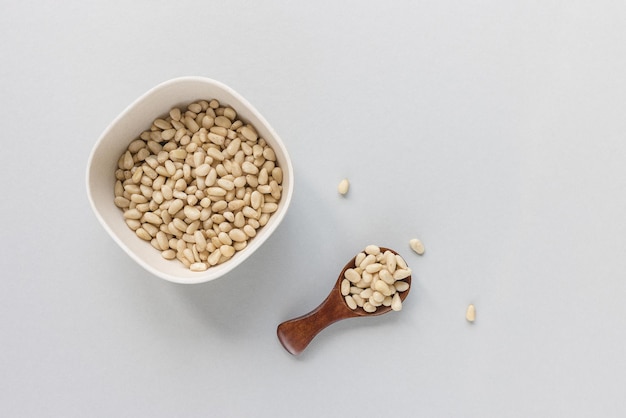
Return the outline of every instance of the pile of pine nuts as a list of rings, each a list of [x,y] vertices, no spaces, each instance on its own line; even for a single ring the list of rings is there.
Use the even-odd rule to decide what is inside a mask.
[[[374,313],[380,305],[390,307],[395,311],[402,310],[402,301],[399,294],[409,289],[409,283],[403,280],[410,276],[411,270],[401,256],[388,251],[383,252],[377,245],[369,245],[355,257],[355,266],[344,271],[344,278],[341,282],[341,293],[344,297],[346,304],[353,310],[360,306],[365,312]]]
[[[200,100],[188,105],[186,109],[172,108],[168,116],[154,120],[151,127],[130,143],[126,151],[119,157],[114,194],[114,204],[122,210],[127,225],[142,239],[147,241],[167,259],[177,259],[193,271],[204,271],[228,260],[238,251],[242,250],[277,209],[281,197],[283,173],[277,162],[275,152],[252,126],[239,119],[234,109],[220,104],[217,100]]]

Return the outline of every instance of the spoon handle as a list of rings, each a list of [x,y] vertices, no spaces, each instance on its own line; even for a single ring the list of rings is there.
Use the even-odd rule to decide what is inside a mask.
[[[290,353],[294,355],[300,354],[309,344],[317,334],[330,325],[340,320],[356,316],[353,312],[347,307],[339,294],[339,292],[335,290],[315,309],[307,314],[284,322],[279,325],[277,331],[278,338],[285,349]]]

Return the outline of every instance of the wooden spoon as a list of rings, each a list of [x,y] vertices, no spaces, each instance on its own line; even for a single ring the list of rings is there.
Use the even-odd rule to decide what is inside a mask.
[[[300,354],[309,344],[317,334],[330,325],[340,320],[349,318],[381,315],[389,312],[392,308],[383,305],[379,306],[375,312],[369,313],[358,307],[353,311],[346,303],[344,297],[341,293],[341,283],[344,278],[344,274],[347,269],[355,267],[356,255],[346,265],[341,272],[334,286],[325,300],[316,308],[307,314],[281,323],[277,329],[278,338],[285,349],[294,356]],[[400,293],[400,297],[403,302],[410,290],[411,275],[402,280],[409,283],[409,289]],[[393,253],[399,254],[393,250],[381,247],[381,252],[389,251]]]

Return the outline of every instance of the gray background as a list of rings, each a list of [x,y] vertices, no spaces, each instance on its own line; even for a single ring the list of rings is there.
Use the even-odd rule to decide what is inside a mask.
[[[270,416],[331,417],[418,416],[429,417],[617,417],[625,414],[626,272],[626,117],[626,4],[622,1],[453,1],[337,2],[153,1],[62,2],[4,1],[0,18],[0,114],[4,186],[0,223],[0,416],[73,417]],[[105,127],[132,101],[158,83],[182,75],[203,75],[228,84],[258,108],[287,144],[295,167],[296,187],[290,211],[273,237],[245,263],[219,281],[195,286],[176,285],[149,275],[118,248],[96,221],[85,195],[85,171],[88,154]],[[370,242],[401,251],[414,271],[413,289],[401,313],[337,323],[318,336],[300,358],[294,358],[281,347],[274,332],[278,323],[311,310],[325,297],[345,262]],[[428,250],[422,258],[409,251],[408,240],[420,237]],[[335,188],[344,176],[353,182],[349,195],[341,198]],[[472,326],[463,317],[469,302],[477,306],[477,320]]]

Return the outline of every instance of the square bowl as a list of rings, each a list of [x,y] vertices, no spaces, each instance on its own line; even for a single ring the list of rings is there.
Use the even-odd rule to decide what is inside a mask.
[[[281,139],[265,119],[246,99],[229,87],[217,81],[203,77],[181,77],[164,82],[151,89],[128,106],[104,131],[96,143],[89,157],[86,178],[87,193],[92,208],[100,223],[118,245],[141,266],[158,277],[176,283],[190,284],[207,282],[221,277],[239,265],[256,251],[278,227],[287,212],[293,192],[293,169],[289,155]],[[275,152],[277,164],[283,170],[282,194],[277,208],[265,226],[261,227],[243,250],[238,251],[229,260],[200,272],[193,272],[178,260],[167,260],[148,242],[141,239],[126,224],[122,210],[114,204],[115,173],[119,159],[130,143],[151,126],[154,120],[167,114],[174,107],[185,107],[193,101],[216,99],[222,104],[232,107],[237,113],[239,119],[254,126],[259,134]]]

